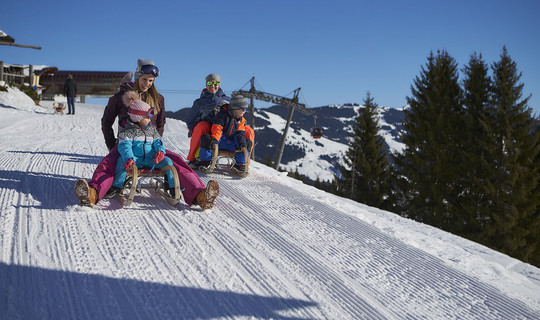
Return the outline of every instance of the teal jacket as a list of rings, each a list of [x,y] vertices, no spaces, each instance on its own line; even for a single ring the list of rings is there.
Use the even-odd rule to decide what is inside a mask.
[[[144,127],[139,126],[139,125],[128,120],[125,128],[121,128],[118,137],[119,141],[118,146],[118,150],[124,162],[125,162],[131,158],[136,159],[142,159],[143,162],[146,159],[153,159],[156,152],[160,151],[166,153],[161,137],[155,126],[151,123]]]

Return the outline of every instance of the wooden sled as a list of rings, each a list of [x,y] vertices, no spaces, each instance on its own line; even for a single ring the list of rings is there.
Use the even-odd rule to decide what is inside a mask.
[[[169,204],[174,205],[180,201],[181,192],[178,174],[174,166],[167,166],[157,169],[148,169],[146,168],[138,169],[134,163],[131,172],[127,173],[126,181],[122,190],[121,191],[120,196],[124,203],[124,206],[128,206],[132,203],[135,193],[140,193],[143,186],[142,182],[146,179],[150,180],[149,184],[151,188],[168,202]],[[173,176],[175,193],[175,198],[171,197],[165,189],[165,173],[168,169],[171,171]],[[126,190],[130,191],[127,198],[123,195]]]
[[[249,172],[249,154],[246,147],[242,147],[241,151],[237,151],[219,150],[218,144],[215,144],[214,147],[212,160],[209,167],[201,167],[201,171],[205,173],[209,173],[213,172],[216,167],[227,167],[231,170],[236,163],[235,156],[237,152],[243,152],[246,160],[243,172],[236,172],[243,179]]]

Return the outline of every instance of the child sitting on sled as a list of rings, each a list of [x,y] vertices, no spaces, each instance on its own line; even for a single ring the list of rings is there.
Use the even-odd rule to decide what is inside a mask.
[[[243,116],[248,105],[247,101],[242,95],[237,95],[232,97],[229,103],[222,105],[219,111],[213,120],[210,134],[204,134],[201,138],[201,146],[199,154],[199,159],[201,160],[203,167],[209,165],[212,158],[212,153],[214,149],[214,145],[217,144],[220,150],[236,151],[246,147],[248,151],[248,158],[254,142],[246,138],[246,121]],[[244,153],[240,152],[235,154],[235,164],[232,169],[237,172],[244,172],[245,164],[250,159],[245,159]]]
[[[153,117],[154,109],[144,101],[140,100],[136,92],[130,91],[125,94],[122,99],[125,105],[129,107],[128,112],[129,118],[125,127],[119,127],[118,140],[118,150],[120,154],[116,168],[114,179],[112,187],[123,188],[126,178],[127,172],[131,171],[134,163],[139,168],[160,168],[169,165],[173,165],[172,160],[165,156],[166,149],[163,144],[161,137],[156,128],[151,122],[151,117]],[[165,172],[169,186],[169,192],[174,192],[174,183],[173,174],[169,171]]]

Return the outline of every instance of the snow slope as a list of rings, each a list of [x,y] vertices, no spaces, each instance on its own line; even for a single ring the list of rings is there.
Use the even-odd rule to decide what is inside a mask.
[[[76,104],[76,116],[52,116],[52,109],[34,108],[12,90],[8,94],[0,91],[0,117],[3,121],[0,131],[3,144],[0,157],[0,319],[423,319],[540,319],[540,270],[477,244],[393,214],[328,194],[289,178],[259,163],[253,163],[249,177],[241,180],[222,171],[209,175],[200,174],[203,181],[218,179],[221,193],[213,210],[204,212],[181,203],[173,207],[144,189],[130,208],[122,208],[118,200],[102,200],[96,209],[80,207],[72,189],[78,178],[90,178],[96,165],[107,152],[100,130],[100,122],[103,106]],[[184,155],[188,152],[187,128],[182,121],[167,120],[165,143],[168,148]]]

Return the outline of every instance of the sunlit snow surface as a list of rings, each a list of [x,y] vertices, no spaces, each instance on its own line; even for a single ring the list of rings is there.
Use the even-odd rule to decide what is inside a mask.
[[[248,178],[240,179],[224,169],[208,175],[200,174],[202,181],[218,180],[221,190],[214,209],[208,212],[180,203],[173,207],[147,189],[136,196],[131,207],[123,208],[119,200],[101,200],[94,209],[79,206],[72,189],[77,178],[90,179],[96,166],[107,152],[101,133],[100,121],[104,106],[76,104],[76,116],[53,115],[51,103],[43,102],[41,108],[12,88],[8,93],[0,92],[1,135],[3,144],[0,150],[0,315],[1,319],[540,319],[540,270],[482,246],[428,226],[326,193],[302,183],[257,162],[252,162]],[[167,148],[185,156],[188,150],[187,128],[183,122],[168,119],[164,139]],[[328,152],[342,152],[338,148],[325,143]]]

